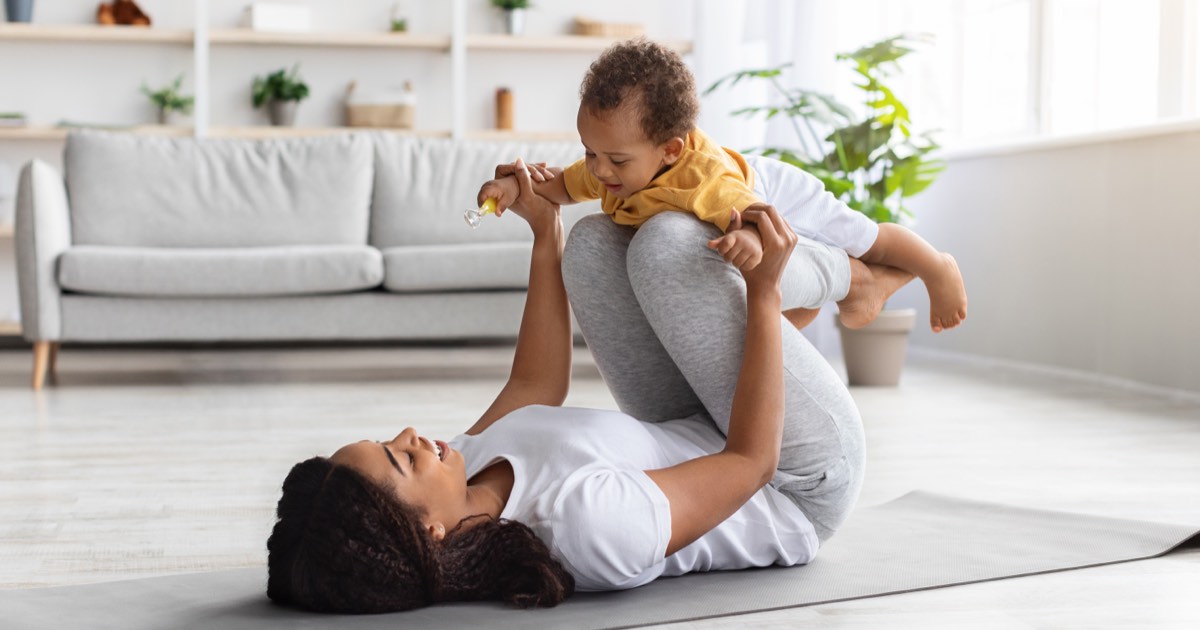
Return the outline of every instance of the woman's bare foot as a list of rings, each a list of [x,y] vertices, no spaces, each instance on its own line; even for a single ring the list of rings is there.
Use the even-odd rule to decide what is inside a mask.
[[[850,257],[851,273],[851,284],[847,297],[838,302],[841,323],[847,328],[856,329],[867,325],[875,319],[889,297],[915,277],[910,273],[894,267],[882,265],[868,265],[857,259]]]
[[[811,323],[820,312],[819,308],[814,309],[800,308],[784,310],[783,315],[797,330],[801,330]]]
[[[963,279],[955,259],[950,254],[942,253],[942,268],[936,276],[923,279],[930,297],[930,327],[935,333],[958,326],[967,317],[967,297]]]

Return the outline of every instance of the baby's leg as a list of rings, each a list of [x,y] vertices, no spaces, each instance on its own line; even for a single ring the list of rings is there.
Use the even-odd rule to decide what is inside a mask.
[[[838,301],[841,322],[848,328],[861,328],[875,319],[889,297],[913,278],[913,274],[894,268],[881,265],[868,265],[857,259],[849,258],[849,264],[851,281],[848,292],[844,298]],[[819,308],[784,309],[783,315],[796,329],[802,329],[812,322],[819,313]]]
[[[930,297],[930,326],[935,333],[959,325],[967,316],[967,297],[962,275],[953,256],[938,251],[922,238],[903,226],[888,223],[880,225],[875,244],[861,257],[864,262],[898,268],[914,274],[924,282]]]
[[[912,273],[884,265],[869,265],[851,257],[850,261],[851,275],[851,286],[846,298],[838,302],[840,322],[848,328],[856,329],[867,325],[875,319],[884,306],[889,297],[914,278]]]
[[[956,261],[949,253],[939,253],[941,264],[937,272],[923,279],[930,297],[930,323],[934,332],[958,326],[967,316],[967,298],[964,281]]]

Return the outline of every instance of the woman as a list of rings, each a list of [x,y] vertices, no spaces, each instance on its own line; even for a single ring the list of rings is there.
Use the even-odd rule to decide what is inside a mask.
[[[577,223],[566,249],[557,207],[533,194],[526,168],[517,162],[521,194],[512,210],[529,223],[534,235],[529,290],[510,378],[491,406],[468,431],[448,444],[419,436],[410,427],[388,442],[359,442],[297,465],[286,478],[269,549],[268,595],[276,602],[321,611],[362,613],[404,610],[444,601],[495,599],[521,606],[554,606],[574,591],[632,588],[667,574],[807,562],[847,515],[859,492],[863,459],[861,422],[846,389],[831,368],[780,315],[783,268],[807,260],[812,271],[805,303],[817,307],[850,285],[845,254],[796,237],[774,209],[744,213],[762,234],[764,256],[756,268],[739,272],[706,246],[716,229],[682,213],[661,213],[635,232],[596,215]],[[560,408],[569,388],[571,342],[568,294],[585,338],[622,412]]]

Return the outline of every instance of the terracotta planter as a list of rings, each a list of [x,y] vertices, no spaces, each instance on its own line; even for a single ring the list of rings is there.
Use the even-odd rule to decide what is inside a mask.
[[[909,333],[916,322],[916,309],[883,310],[874,322],[863,328],[855,330],[846,328],[838,321],[849,384],[853,386],[898,386],[905,359]]]

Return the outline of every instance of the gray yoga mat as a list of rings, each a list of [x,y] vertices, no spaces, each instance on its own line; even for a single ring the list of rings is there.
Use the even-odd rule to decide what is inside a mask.
[[[209,628],[248,630],[306,628],[391,629],[399,626],[429,628],[620,628],[772,610],[1156,557],[1197,539],[1200,528],[1023,508],[915,492],[885,504],[859,510],[808,566],[709,573],[662,579],[638,589],[616,593],[579,594],[554,609],[518,610],[490,603],[444,605],[403,613],[367,616],[335,616],[311,614],[272,606],[265,597],[265,569],[243,569],[66,587],[0,591],[0,624],[9,629],[68,627],[138,629]]]

